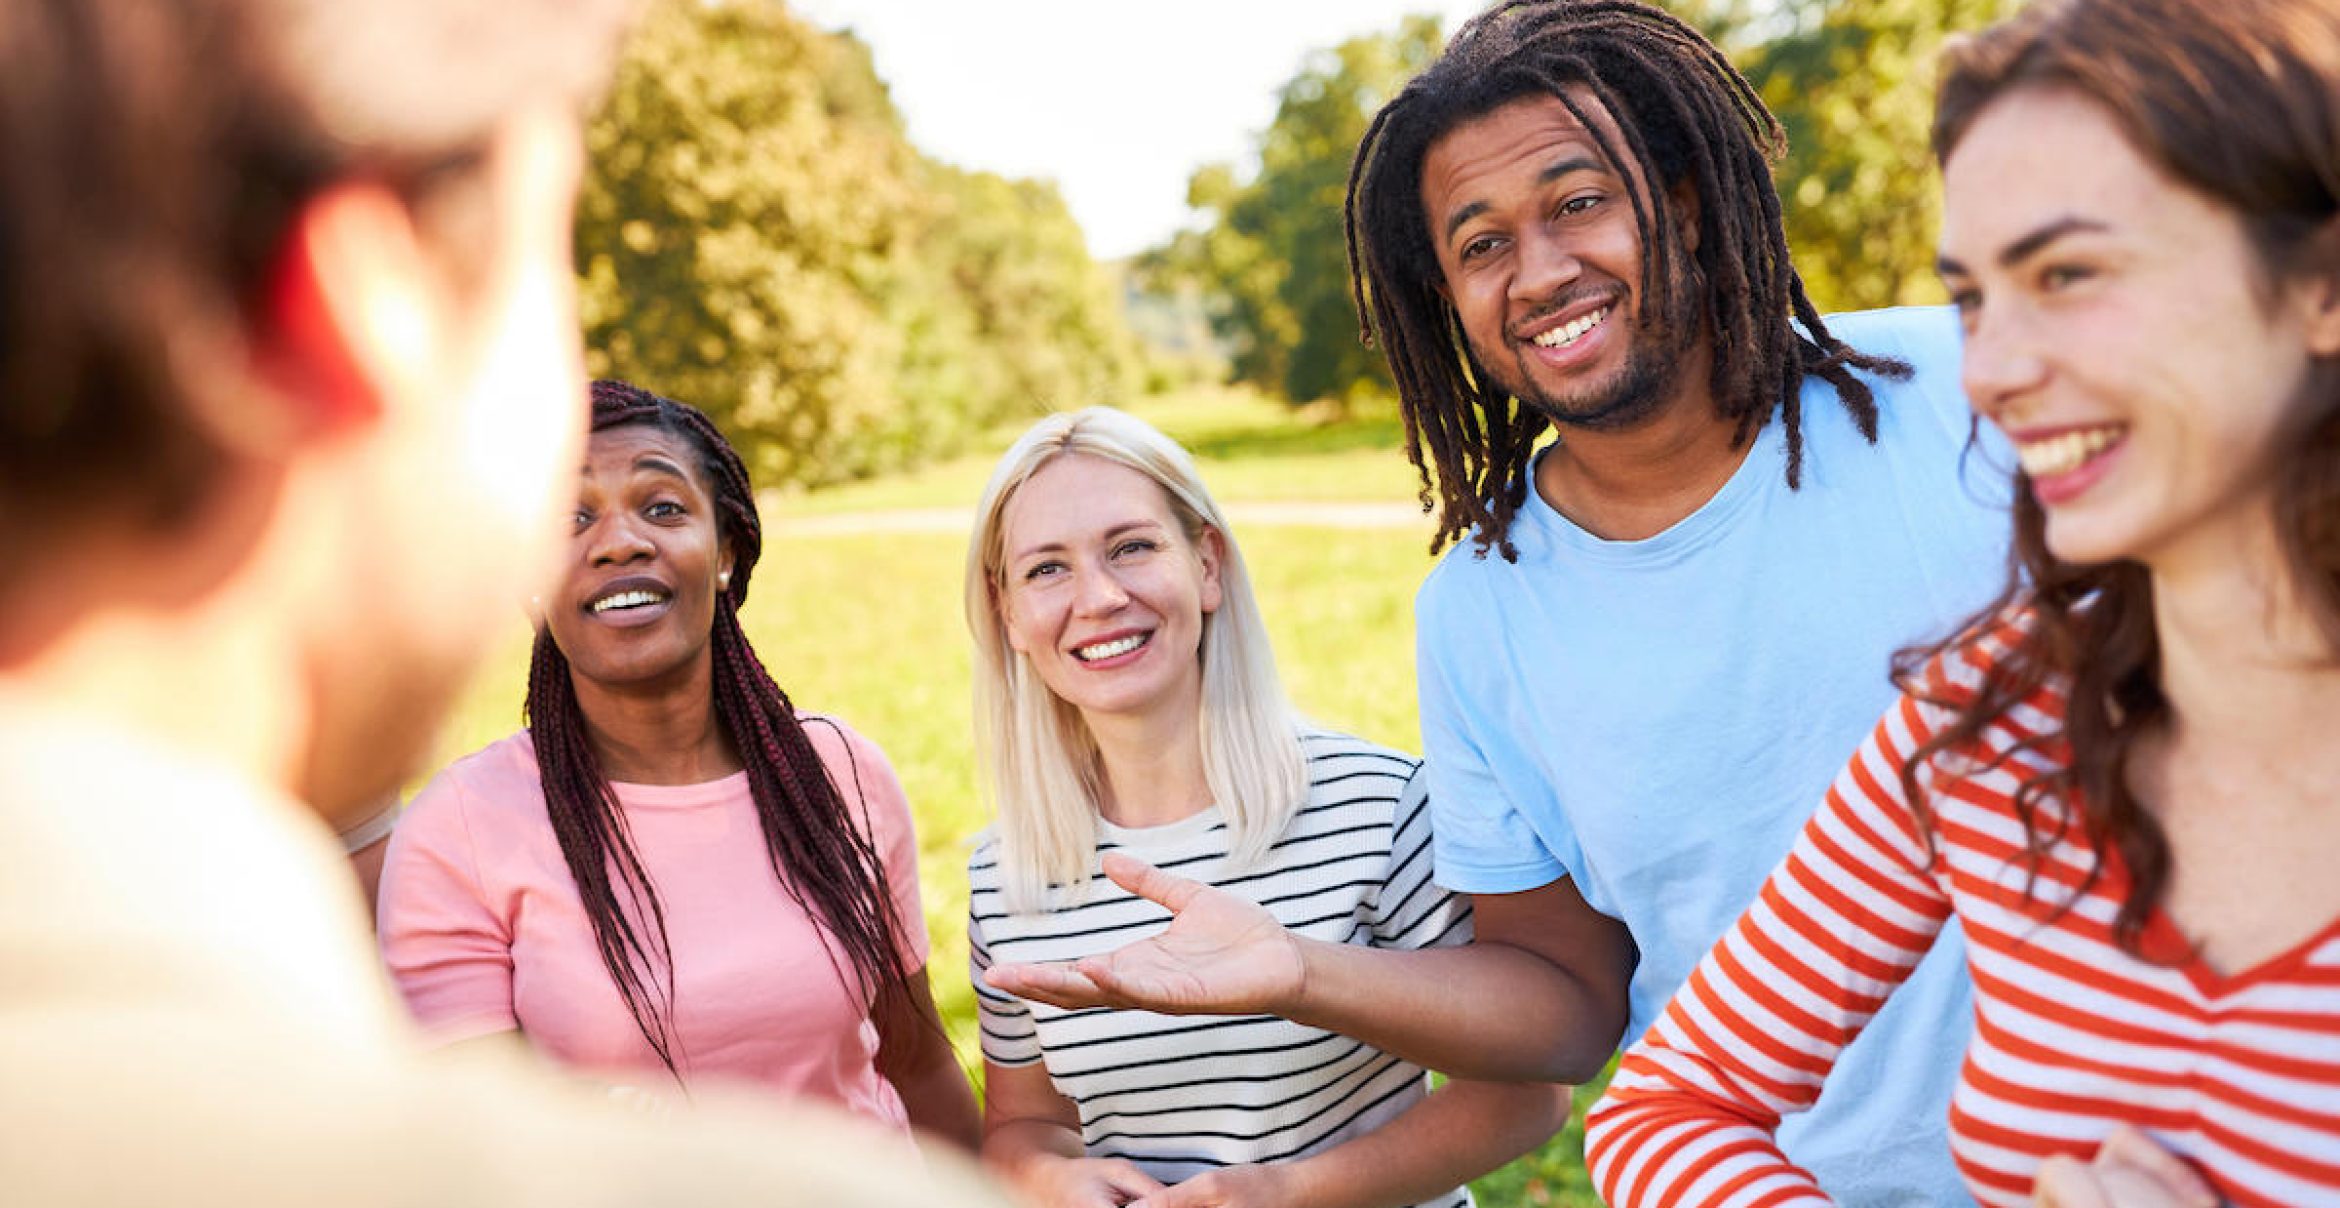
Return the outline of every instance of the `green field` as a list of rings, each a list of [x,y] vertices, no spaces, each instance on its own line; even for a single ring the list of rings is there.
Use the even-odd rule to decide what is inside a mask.
[[[768,540],[743,623],[770,671],[801,708],[837,713],[880,744],[892,758],[919,818],[924,898],[934,941],[931,980],[962,1057],[976,1070],[972,992],[966,980],[964,858],[970,839],[986,822],[974,782],[969,724],[969,648],[959,601],[965,534],[951,531],[835,531],[836,518],[890,509],[971,508],[991,465],[986,456],[943,465],[917,475],[773,501],[766,514]],[[1430,566],[1426,517],[1409,526],[1373,530],[1269,526],[1237,529],[1290,691],[1303,710],[1323,723],[1407,749],[1418,749],[1411,598]],[[1134,408],[1189,445],[1221,503],[1300,500],[1360,501],[1412,500],[1415,487],[1394,418],[1311,423],[1278,406],[1235,392],[1210,392]],[[1580,1120],[1551,1145],[1476,1185],[1482,1205],[1596,1205],[1582,1174]],[[448,757],[475,748],[516,728],[525,674],[525,634],[516,632],[513,645],[475,688],[443,744]],[[791,517],[828,517],[823,536],[790,535]]]
[[[1180,440],[1206,468],[1210,486],[1221,502],[1412,500],[1416,476],[1400,454],[1402,431],[1392,403],[1337,422],[1314,422],[1243,387],[1203,388],[1131,406]],[[779,502],[780,518],[936,507],[970,507],[976,501],[997,456],[1021,429],[1019,425],[996,431],[980,452],[901,475],[784,497]]]

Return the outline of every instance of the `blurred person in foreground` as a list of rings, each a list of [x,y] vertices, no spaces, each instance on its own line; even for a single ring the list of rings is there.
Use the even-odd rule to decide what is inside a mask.
[[[522,730],[461,759],[430,781],[397,827],[381,887],[381,942],[385,961],[419,1023],[445,1044],[515,1039],[584,1075],[656,1096],[728,1083],[789,1099],[820,1099],[905,1133],[915,1128],[972,1152],[980,1141],[975,1101],[933,1005],[912,809],[883,751],[837,718],[800,711],[764,668],[739,618],[764,550],[764,532],[746,465],[704,413],[622,381],[593,382],[591,430],[559,584],[542,596]]]
[[[1976,1020],[1950,1109],[1950,1149],[1974,1196],[1993,1206],[2303,1205],[2340,1203],[2340,877],[2340,445],[2340,0],[2047,0],[1947,53],[1933,139],[1944,177],[1941,273],[1965,324],[1963,379],[1977,413],[2007,434],[2021,457],[2013,572],[2003,594],[1954,639],[1911,651],[1901,664],[1904,691],[1836,781],[1789,857],[1621,1066],[1590,1123],[1589,1154],[1602,1193],[1613,1205],[1826,1204],[1825,1190],[1771,1136],[1782,1116],[1839,1093],[1832,1068],[1954,919],[1964,925]]]
[[[484,642],[546,571],[581,449],[583,413],[567,221],[580,165],[577,109],[608,69],[623,14],[607,4],[430,0],[17,0],[0,15],[0,1197],[13,1204],[255,1204],[982,1203],[982,1191],[916,1174],[904,1151],[810,1114],[649,1120],[515,1066],[424,1066],[367,941],[364,914],[332,830],[404,778]]]
[[[1214,887],[1322,943],[1404,952],[1462,944],[1471,934],[1468,902],[1430,882],[1428,799],[1417,758],[1303,722],[1284,696],[1242,553],[1185,451],[1145,422],[1106,406],[1043,418],[1004,454],[983,494],[967,560],[964,609],[975,641],[977,732],[999,818],[970,856],[970,953],[978,978],[986,1072],[985,1159],[1010,1175],[1037,1208],[1344,1208],[1468,1206],[1464,1184],[1537,1146],[1566,1120],[1570,1097],[1554,1085],[1452,1081],[1432,1091],[1422,1067],[1334,1032],[1254,1012],[1194,1022],[1136,1010],[1066,1010],[1005,995],[979,979],[992,960],[1070,960],[1098,953],[1165,927],[1165,910],[1104,874],[1142,858]]]

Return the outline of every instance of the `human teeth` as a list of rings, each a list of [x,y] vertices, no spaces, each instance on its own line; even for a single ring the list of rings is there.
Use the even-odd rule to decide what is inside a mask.
[[[1138,634],[1082,647],[1075,649],[1076,656],[1083,661],[1095,661],[1114,657],[1135,650],[1146,641],[1148,635]]]
[[[615,594],[596,601],[591,606],[592,612],[599,613],[615,609],[638,607],[657,603],[662,601],[664,597],[660,594],[644,590],[633,590]]]
[[[1606,307],[1533,337],[1532,342],[1540,347],[1559,348],[1571,345],[1603,320],[1609,312]]]
[[[2120,439],[2124,431],[2119,425],[2060,433],[2044,439],[2022,442],[2017,447],[2018,460],[2025,472],[2035,479],[2054,476],[2071,472]]]

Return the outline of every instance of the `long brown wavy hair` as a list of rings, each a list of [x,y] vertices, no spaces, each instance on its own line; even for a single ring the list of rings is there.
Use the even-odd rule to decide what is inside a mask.
[[[695,453],[696,467],[716,504],[720,533],[733,555],[733,576],[717,599],[711,639],[714,702],[719,722],[743,761],[774,876],[823,929],[836,971],[873,1003],[907,1001],[911,986],[898,954],[904,950],[884,866],[866,835],[854,823],[791,702],[770,677],[744,635],[737,616],[761,553],[761,525],[749,476],[736,451],[701,411],[627,383],[607,380],[592,383],[592,432],[630,426],[654,427],[679,438]],[[593,748],[565,658],[546,626],[536,636],[529,678],[527,717],[551,822],[589,918],[601,960],[647,1042],[671,1074],[682,1080],[672,1033],[673,979],[663,908],[630,839],[623,814]]]
[[[2087,96],[2114,117],[2138,152],[2178,181],[2231,209],[2243,225],[2267,283],[2302,271],[2336,272],[2316,240],[2330,237],[2340,216],[2340,0],[2043,0],[2010,20],[1946,50],[1932,145],[1944,163],[1984,108],[2018,89],[2058,89]],[[2061,820],[2042,819],[2042,808],[2059,799],[2073,812],[2095,856],[2086,884],[2102,877],[2108,853],[2117,853],[2130,878],[2113,926],[2120,944],[2137,953],[2145,922],[2166,891],[2173,865],[2167,836],[2123,774],[2137,741],[2169,723],[2149,573],[2136,562],[2077,564],[2055,558],[2045,542],[2045,515],[2026,478],[2018,477],[2011,580],[1997,601],[1957,638],[1898,656],[1895,675],[1906,692],[1949,711],[1953,720],[1911,753],[1900,772],[1908,798],[1931,830],[1919,772],[1943,754],[1971,750],[1982,733],[2036,691],[2059,688],[2068,695],[2061,731],[2037,735],[2025,746],[2069,754],[2022,781],[2015,799],[2035,874]],[[2283,555],[2329,647],[2340,651],[2340,365],[2325,363],[2296,404],[2302,434],[2278,466],[2273,504]],[[1978,690],[1961,693],[1923,675],[1925,665],[1987,635],[2008,645]]]

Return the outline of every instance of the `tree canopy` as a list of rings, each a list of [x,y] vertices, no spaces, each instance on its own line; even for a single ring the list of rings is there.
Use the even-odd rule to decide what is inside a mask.
[[[1787,28],[1737,50],[1737,59],[1788,132],[1789,152],[1775,172],[1791,248],[1811,294],[1824,310],[1939,302],[1944,298],[1933,271],[1940,189],[1929,146],[1935,87],[1934,65],[1944,39],[1957,31],[1977,28],[2011,14],[2019,0],[1788,0],[1780,6]]]
[[[1276,116],[1259,141],[1259,168],[1244,180],[1227,164],[1204,167],[1190,179],[1189,203],[1209,221],[1147,257],[1145,268],[1157,282],[1188,280],[1205,284],[1217,333],[1229,344],[1235,377],[1297,401],[1346,396],[1388,381],[1380,355],[1361,344],[1349,293],[1342,213],[1349,163],[1374,111],[1434,58],[1444,41],[1436,17],[1413,17],[1392,34],[1360,37],[1311,55],[1281,91]]]
[[[650,7],[587,138],[591,169],[578,206],[577,246],[590,371],[627,378],[704,408],[734,437],[764,482],[810,484],[857,477],[958,450],[985,427],[1015,415],[1118,398],[1134,377],[1134,350],[1111,282],[1090,259],[1082,236],[1053,185],[961,170],[926,157],[911,142],[860,41],[812,29],[771,0],[661,0]]]

